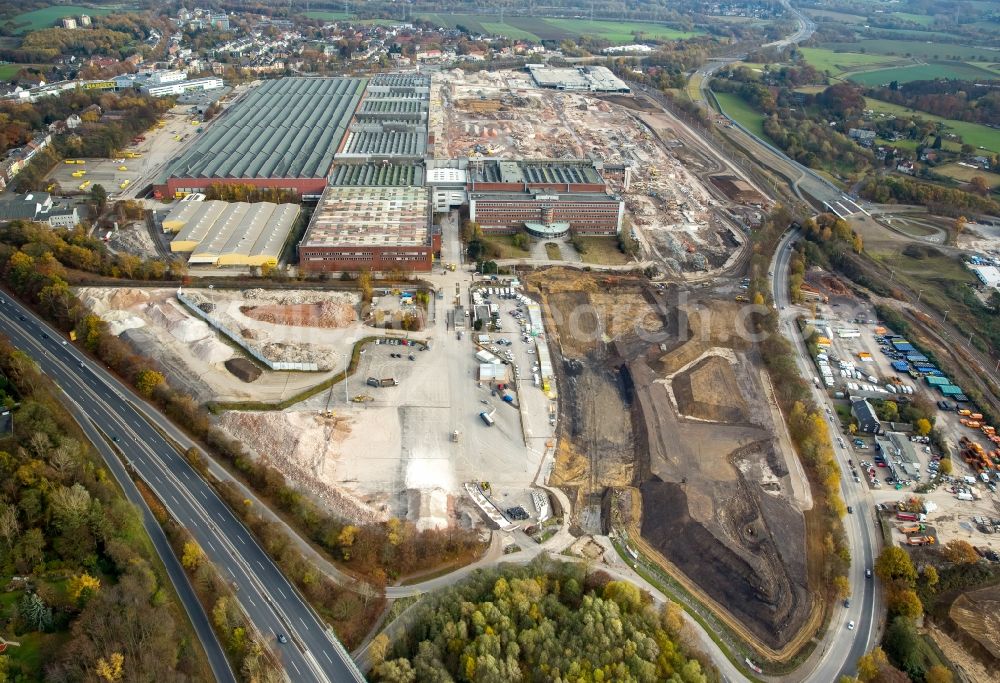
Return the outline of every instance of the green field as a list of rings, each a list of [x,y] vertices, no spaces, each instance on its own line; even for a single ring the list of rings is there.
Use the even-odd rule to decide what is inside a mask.
[[[351,19],[354,15],[351,13],[340,11],[309,11],[304,13],[305,16],[310,19],[316,19],[324,21],[339,21]]]
[[[633,42],[635,38],[634,34],[641,34],[643,39],[671,40],[690,38],[701,34],[697,32],[689,32],[676,30],[660,24],[641,22],[592,21],[580,19],[557,19],[552,18],[543,20],[548,24],[576,35],[587,35],[623,44]]]
[[[7,81],[13,79],[14,77],[20,70],[28,68],[38,68],[45,72],[49,67],[45,65],[33,64],[18,64],[0,64],[0,81]]]
[[[513,40],[523,40],[536,42],[539,40],[537,36],[531,32],[506,23],[492,22],[482,22],[481,25],[484,32],[493,35],[502,35]]]
[[[872,39],[849,43],[834,43],[824,44],[823,47],[833,50],[871,55],[884,55],[919,58],[930,60],[975,60],[996,61],[997,51],[965,45],[906,40],[880,40]]]
[[[699,34],[695,32],[683,32],[660,24],[643,22],[592,21],[587,20],[514,16],[506,16],[501,23],[499,15],[477,14],[427,13],[418,16],[441,27],[454,28],[462,26],[472,33],[503,35],[511,38],[536,41],[547,40],[558,41],[578,38],[583,35],[603,39],[616,44],[626,44],[636,41],[634,33],[640,33],[644,39],[670,40],[687,38]]]
[[[863,16],[859,15],[827,10],[810,9],[805,10],[807,14],[817,19],[834,21],[843,23],[862,24],[867,22],[867,18]]]
[[[935,21],[933,16],[915,14],[902,12],[895,12],[890,15],[893,19],[894,18],[924,26],[931,26]]]
[[[984,178],[990,188],[994,189],[1000,186],[1000,174],[994,173],[980,169],[962,166],[957,163],[951,163],[933,168],[934,172],[962,182],[967,182],[977,175]]]
[[[714,93],[717,101],[725,114],[739,123],[754,134],[763,139],[768,139],[763,130],[764,115],[755,110],[739,96],[733,93]]]
[[[84,14],[91,16],[106,15],[121,10],[116,8],[102,7],[90,7],[70,5],[49,7],[20,14],[14,17],[11,21],[16,25],[15,34],[22,34],[41,29],[53,27],[60,18],[67,17],[72,17]]]
[[[957,79],[961,80],[998,79],[998,75],[990,71],[962,62],[940,62],[928,64],[903,66],[855,73],[848,76],[851,81],[868,86],[876,86],[896,81],[903,83],[917,80],[948,79]]]
[[[900,116],[917,117],[943,124],[946,129],[960,136],[964,142],[977,148],[982,147],[993,152],[1000,153],[1000,132],[985,125],[946,119],[929,113],[918,111],[872,98],[866,98],[867,107],[875,111]]]
[[[827,72],[834,77],[846,73],[879,66],[887,66],[899,63],[899,59],[877,54],[864,54],[856,52],[837,52],[831,49],[815,48],[800,48],[801,53],[807,62],[820,72]]]

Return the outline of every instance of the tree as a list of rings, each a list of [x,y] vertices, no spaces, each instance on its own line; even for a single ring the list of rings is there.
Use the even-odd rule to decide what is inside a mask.
[[[203,558],[203,551],[197,543],[193,541],[189,541],[184,544],[181,561],[182,565],[189,571],[193,571],[197,569]]]
[[[370,271],[366,270],[362,270],[359,274],[358,279],[358,287],[361,292],[363,301],[370,302],[373,296],[372,275]]]
[[[876,680],[882,667],[888,664],[888,660],[885,653],[882,649],[877,647],[871,652],[864,655],[859,659],[857,664],[858,670],[858,678],[864,683],[870,683]]]
[[[377,667],[384,661],[389,649],[390,642],[388,637],[383,631],[371,641],[368,648],[369,652],[369,660],[373,667]]]
[[[899,416],[898,404],[893,401],[883,401],[881,409],[883,420],[891,422],[897,421]]]
[[[946,558],[951,562],[955,564],[973,564],[979,561],[980,557],[973,546],[965,540],[957,539],[947,543],[944,547],[944,553]]]
[[[151,369],[144,369],[137,374],[135,381],[135,385],[138,392],[147,398],[151,397],[156,389],[165,383],[165,378],[163,374]]]
[[[112,682],[121,680],[123,675],[124,656],[118,652],[112,652],[107,659],[100,657],[95,666],[95,670],[98,677],[108,682]]]
[[[883,581],[887,583],[899,582],[907,586],[912,586],[916,579],[916,571],[909,556],[902,548],[895,546],[889,546],[882,551],[875,563],[875,574]]]
[[[956,235],[961,235],[964,231],[966,227],[967,223],[967,219],[963,216],[959,216],[954,219],[953,226],[954,231]]]
[[[924,679],[925,683],[953,683],[953,674],[948,668],[939,664],[930,667],[926,672]]]
[[[908,589],[902,589],[900,590],[894,590],[890,592],[888,603],[888,609],[890,614],[894,614],[914,619],[918,618],[923,612],[923,606],[915,591]]]
[[[84,572],[71,578],[68,584],[68,592],[71,599],[75,602],[79,603],[85,601],[99,590],[101,584],[100,580]]]
[[[18,611],[21,618],[29,629],[35,631],[45,631],[52,625],[52,610],[48,607],[44,603],[37,593],[29,592],[24,595],[19,602]]]
[[[91,198],[94,203],[97,215],[99,215],[103,213],[107,205],[107,190],[100,184],[94,184],[91,189]]]
[[[951,458],[942,458],[939,463],[939,470],[940,474],[945,475],[951,475],[953,471],[953,466]]]
[[[982,196],[987,196],[990,191],[990,187],[984,177],[976,175],[972,177],[969,182],[969,190]]]
[[[932,429],[932,426],[929,420],[925,418],[919,418],[915,423],[915,430],[917,434],[921,436],[925,436],[929,435]]]
[[[851,593],[851,589],[849,580],[846,576],[838,575],[833,578],[833,583],[837,599],[843,599],[848,597]]]
[[[939,581],[939,575],[937,569],[932,565],[926,565],[922,571],[922,574],[925,584],[932,589],[936,587]]]

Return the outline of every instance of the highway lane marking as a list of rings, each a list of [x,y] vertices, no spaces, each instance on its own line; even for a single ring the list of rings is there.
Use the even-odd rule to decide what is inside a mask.
[[[206,538],[206,542],[213,551],[213,552],[217,552],[216,548],[215,548],[214,544],[212,544],[211,540],[207,539]]]
[[[327,653],[326,651],[322,651],[323,655],[327,658],[329,663],[333,664],[333,661]]]
[[[245,541],[242,536],[237,536],[237,538],[241,543],[245,545],[246,544]]]
[[[202,497],[204,499],[207,501],[208,499],[204,491],[205,490],[199,489],[199,493]]]
[[[175,504],[179,505],[179,502],[177,498],[172,494],[171,493],[171,498],[174,502]]]
[[[308,630],[309,628],[308,624],[300,617],[299,618],[300,622],[302,623],[304,628]]]
[[[284,599],[287,599],[287,595],[284,592],[280,587],[276,587],[277,589]]]
[[[301,676],[301,672],[295,663],[294,660],[290,660],[290,662],[295,670],[297,674]]]
[[[263,569],[264,571],[264,567],[262,563],[258,560],[256,562],[262,571]]]
[[[257,608],[257,604],[255,603],[251,597],[247,596],[247,600],[256,608]]]
[[[225,523],[227,520],[225,516],[220,512],[217,512],[217,515],[222,522]]]

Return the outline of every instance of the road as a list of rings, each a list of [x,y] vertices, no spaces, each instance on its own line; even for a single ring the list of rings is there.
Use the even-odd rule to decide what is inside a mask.
[[[212,487],[192,467],[144,417],[125,388],[101,367],[69,344],[63,343],[61,335],[11,298],[5,297],[0,309],[0,331],[7,335],[15,346],[31,356],[54,382],[80,406],[80,410],[105,434],[113,439],[137,475],[155,492],[168,510],[192,535],[221,574],[234,587],[238,601],[254,627],[273,644],[291,681],[343,682],[364,680],[346,651]],[[287,636],[286,644],[277,643],[278,633]]]
[[[198,638],[204,649],[215,680],[221,683],[236,683],[236,679],[205,611],[199,600],[164,531],[115,452],[73,398],[66,394],[63,398],[65,404],[88,438],[102,457],[130,503],[140,511],[143,525],[150,537],[154,547],[162,562]]]
[[[873,579],[865,577],[865,570],[873,568],[879,542],[875,521],[874,502],[866,485],[853,483],[848,460],[854,456],[845,445],[838,440],[841,431],[836,428],[836,413],[829,395],[816,387],[812,387],[814,401],[828,416],[834,453],[842,473],[841,486],[845,502],[855,513],[846,515],[844,524],[852,559],[849,575],[852,596],[849,608],[835,607],[823,648],[818,650],[806,665],[815,667],[804,681],[819,683],[834,681],[841,675],[855,675],[857,660],[877,643],[878,631],[877,626],[883,612],[878,587]],[[797,231],[788,231],[779,243],[771,270],[774,303],[779,308],[779,330],[794,344],[797,364],[803,377],[808,378],[816,374],[810,355],[800,335],[796,333],[795,317],[808,313],[791,304],[788,292],[789,266],[793,243],[801,234]],[[858,625],[853,632],[847,629],[848,620]]]

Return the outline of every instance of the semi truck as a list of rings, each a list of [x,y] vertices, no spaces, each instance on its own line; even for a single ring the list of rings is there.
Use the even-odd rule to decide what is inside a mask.
[[[369,377],[366,382],[370,386],[382,388],[387,387],[398,386],[398,381],[394,378],[381,378]]]
[[[925,521],[925,516],[924,514],[909,512],[898,512],[896,516],[898,520],[903,521],[917,522],[921,522]]]

